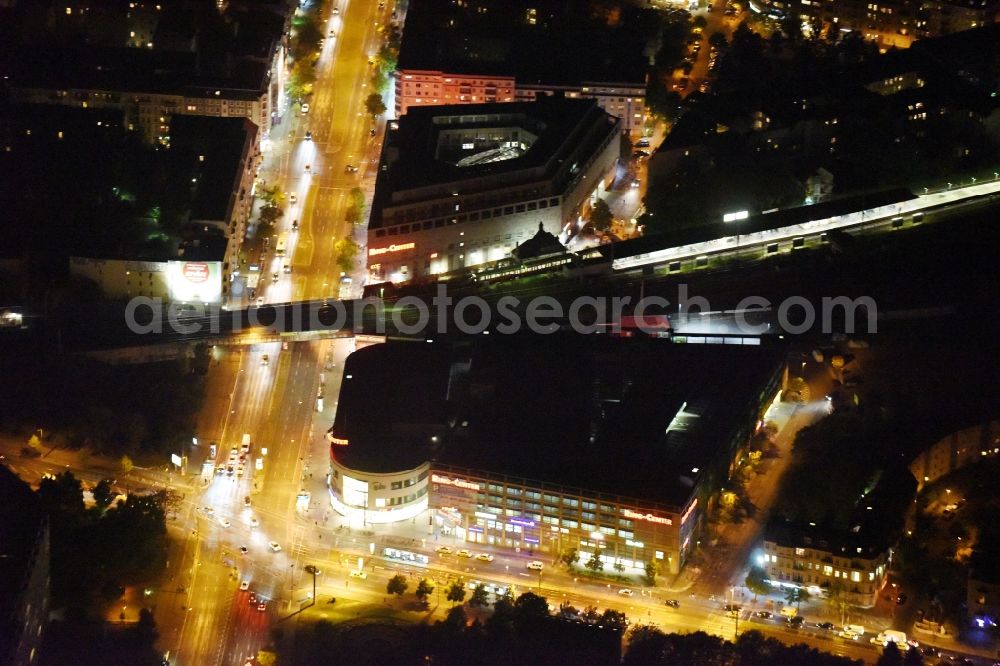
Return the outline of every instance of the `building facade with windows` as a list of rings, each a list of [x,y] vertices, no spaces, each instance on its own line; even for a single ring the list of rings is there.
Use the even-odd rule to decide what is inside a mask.
[[[365,347],[347,358],[335,423],[328,434],[331,458],[329,489],[333,508],[356,523],[380,524],[413,518],[441,543],[463,548],[478,545],[555,557],[576,548],[582,564],[596,556],[607,570],[641,574],[651,561],[662,574],[678,574],[694,550],[704,519],[785,381],[784,349],[774,346],[687,345],[652,339],[557,335],[553,337],[485,336],[472,341],[392,342]]]
[[[636,136],[642,133],[646,117],[645,82],[617,83],[583,82],[576,85],[569,85],[517,82],[514,76],[495,76],[471,74],[459,74],[422,70],[400,70],[396,72],[395,91],[395,114],[397,118],[405,114],[412,108],[438,105],[525,102],[557,94],[570,98],[594,99],[604,111],[620,120],[622,131]]]
[[[520,243],[529,239],[541,228],[557,237],[610,182],[620,151],[620,122],[600,109],[594,101],[553,97],[525,103],[460,105],[415,109],[400,119],[398,129],[388,131],[369,221],[367,263],[373,281],[406,281],[486,264],[505,258]]]
[[[884,47],[908,48],[915,40],[945,35],[981,27],[996,22],[1000,3],[996,0],[857,0],[803,0],[796,2],[789,0],[755,0],[749,4],[752,10],[777,17],[783,17],[790,13],[797,13],[803,22],[821,25],[831,31],[854,31]]]
[[[770,583],[775,586],[804,588],[812,594],[840,598],[854,606],[873,607],[877,601],[879,592],[886,582],[895,544],[903,528],[906,513],[911,507],[917,484],[911,473],[903,467],[890,466],[874,472],[877,479],[869,491],[859,498],[849,524],[845,526],[822,526],[801,518],[773,517],[766,527],[761,553],[757,554],[756,563],[763,568]]]
[[[0,512],[0,663],[30,666],[38,662],[38,654],[47,624],[50,599],[50,531],[48,519],[37,497],[30,487],[4,466],[0,464],[0,499],[6,507],[16,507],[16,510]]]

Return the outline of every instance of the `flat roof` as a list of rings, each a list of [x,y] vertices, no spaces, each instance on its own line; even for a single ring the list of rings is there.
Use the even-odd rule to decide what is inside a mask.
[[[807,547],[834,553],[844,557],[875,558],[895,543],[903,526],[906,512],[916,492],[917,482],[906,467],[899,465],[890,465],[880,471],[878,479],[871,491],[859,498],[850,521],[850,529],[840,529],[832,526],[789,520],[777,514],[769,521],[765,529],[765,539],[784,547]]]
[[[256,125],[246,118],[238,117],[228,118],[177,114],[170,118],[170,153],[193,171],[198,180],[190,216],[194,220],[217,220],[226,221],[234,195],[234,191],[242,176],[243,160],[248,144],[252,144],[257,131]]]
[[[398,120],[398,130],[389,130],[383,149],[383,164],[388,167],[378,173],[371,228],[382,227],[381,210],[391,205],[400,205],[425,198],[437,198],[444,196],[432,187],[451,187],[463,194],[511,187],[519,184],[536,182],[556,175],[563,162],[574,154],[596,149],[618,122],[601,109],[595,100],[550,96],[531,102],[431,106],[411,109]],[[518,127],[537,137],[522,155],[511,159],[461,166],[439,158],[439,141],[442,131]],[[502,183],[492,179],[503,175]]]
[[[680,509],[688,502],[699,477],[729,465],[725,449],[740,428],[750,428],[756,415],[756,400],[782,367],[784,354],[782,346],[683,345],[660,339],[611,337],[600,335],[559,334],[552,336],[484,336],[463,341],[424,343],[389,343],[366,348],[349,358],[345,372],[355,376],[343,384],[337,418],[338,436],[350,438],[348,447],[334,447],[336,458],[353,448],[365,451],[355,459],[377,460],[399,471],[420,458],[490,474],[517,477],[661,503]],[[432,444],[428,433],[416,433],[420,453],[405,440],[386,439],[385,432],[399,427],[381,420],[400,421],[400,412],[414,409],[441,417],[438,443]],[[377,379],[356,383],[359,374]]]
[[[10,73],[9,85],[14,88],[74,89],[129,93],[171,94],[216,99],[215,90],[225,91],[225,99],[256,100],[266,89],[270,76],[268,63],[250,59],[224,59],[217,62],[210,62],[194,53],[172,52],[145,49],[87,46],[77,47],[52,45],[33,49],[28,57],[16,47],[9,47],[5,55]]]
[[[639,8],[629,3],[616,4],[614,23],[597,14],[589,4],[554,0],[469,0],[459,3],[449,0],[412,0],[408,5],[397,69],[436,70],[452,73],[514,76],[518,82],[577,85],[585,81],[630,82],[644,84],[649,64],[643,50],[659,23],[655,10]]]

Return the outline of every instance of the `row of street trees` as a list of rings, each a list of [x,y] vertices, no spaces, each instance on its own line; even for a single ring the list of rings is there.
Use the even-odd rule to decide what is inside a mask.
[[[580,552],[575,548],[568,548],[560,554],[560,562],[566,565],[567,569],[572,571],[581,560]],[[599,551],[594,551],[583,565],[587,570],[596,575],[604,572],[605,564],[599,555]],[[655,586],[655,578],[661,571],[655,560],[651,560],[645,563],[646,584]],[[616,560],[612,566],[615,572],[619,575],[623,574],[626,568],[621,561]]]

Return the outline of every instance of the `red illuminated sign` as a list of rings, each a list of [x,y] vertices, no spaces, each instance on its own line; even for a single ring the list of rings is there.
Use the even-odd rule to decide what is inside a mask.
[[[629,509],[623,509],[622,512],[625,517],[640,520],[667,525],[672,525],[672,520],[668,518],[658,516],[648,513],[643,514]]]
[[[472,490],[479,490],[479,485],[462,479],[453,479],[436,474],[432,474],[431,481],[436,484],[447,485]]]
[[[206,282],[209,278],[209,267],[207,263],[201,262],[185,262],[182,271],[184,277],[189,281],[195,283],[201,283]]]
[[[683,525],[693,512],[698,504],[698,500],[696,497],[689,507],[685,510],[680,519],[681,524]]]
[[[377,248],[373,248],[369,250],[369,256],[374,256],[414,249],[416,244],[413,242],[407,242],[409,243],[394,244],[387,247]]]

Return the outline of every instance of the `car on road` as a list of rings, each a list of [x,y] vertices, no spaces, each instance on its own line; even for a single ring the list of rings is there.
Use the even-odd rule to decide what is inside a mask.
[[[292,223],[291,227],[292,231],[298,231],[299,229],[299,224],[298,220],[294,220]]]
[[[533,561],[526,564],[526,568],[530,570],[538,571],[542,571],[544,566],[541,561]]]
[[[255,517],[251,517],[249,521],[250,527],[254,528],[259,526],[259,520]]]
[[[638,147],[642,148],[649,147],[650,143],[648,139],[646,138],[642,138],[638,140],[637,141],[635,145]]]
[[[296,193],[293,192],[289,194],[289,202],[294,205],[298,201]]]
[[[250,592],[249,599],[249,603],[252,604],[256,603],[257,597],[256,598],[256,593],[252,592]]]
[[[301,111],[303,114],[307,114],[309,112],[310,106],[308,103],[303,103],[301,106]]]
[[[231,526],[231,521],[227,519],[223,519],[219,521],[219,522],[222,527],[227,528]]]
[[[724,605],[724,610],[728,612],[737,612],[741,610],[741,606],[736,604],[728,603]]]
[[[669,599],[664,602],[666,606],[673,608],[679,608],[679,603],[677,600]]]
[[[345,168],[345,172],[349,174],[352,173],[357,173],[359,169],[358,168],[357,166],[352,164],[348,164]]]
[[[819,622],[814,624],[815,627],[826,630],[833,630],[835,627],[834,623],[830,622]]]
[[[370,135],[371,137],[375,137],[377,133],[377,129],[375,128],[371,128],[370,131]]]
[[[490,562],[494,561],[494,555],[485,553],[481,553],[476,555],[476,559],[480,561],[486,562]]]
[[[287,274],[289,274],[292,272],[292,268],[290,264],[289,263],[285,263],[284,265],[283,263],[283,272]]]
[[[262,366],[268,366],[269,364],[269,355],[265,354],[261,356],[261,362],[260,362]]]
[[[331,38],[335,38],[336,36],[335,32],[334,30],[330,30],[328,33],[328,37]]]
[[[896,604],[899,605],[904,605],[907,601],[908,597],[906,593],[901,593],[897,596],[896,600]]]
[[[350,577],[365,580],[368,576],[366,572],[362,570],[355,570],[350,572]]]
[[[267,601],[265,600],[260,600],[257,606],[257,610],[262,612],[267,610]]]
[[[275,541],[271,541],[270,543],[269,541],[269,546],[273,553],[274,552],[279,552],[281,551],[281,547],[279,543]]]
[[[245,546],[241,546],[239,550],[240,550],[241,554],[246,555],[248,552],[248,548]]]
[[[457,552],[457,556],[467,558],[471,558],[474,556],[473,555],[470,551],[466,549],[462,549]]]
[[[331,13],[336,16],[337,15],[339,15],[340,11],[338,7],[336,6],[334,6]]]
[[[793,628],[797,628],[801,627],[804,623],[804,618],[801,616],[796,616],[788,619],[788,624]]]
[[[310,141],[313,139],[312,132],[310,131],[306,131],[305,134],[305,140]]]
[[[627,588],[623,588],[618,590],[618,595],[626,597],[630,597],[634,596],[634,590]]]
[[[237,466],[236,475],[240,477],[244,474],[245,468],[243,464],[241,464]]]
[[[850,640],[858,640],[861,636],[855,632],[848,629],[846,629],[839,632],[837,636]]]
[[[436,553],[440,555],[446,555],[452,553],[452,549],[447,546],[441,546],[436,549]]]
[[[204,514],[205,512],[208,516],[214,514],[214,508],[210,506],[207,506],[203,508]]]
[[[307,173],[310,173],[311,171],[311,164],[307,163],[306,163],[304,167],[304,171]]]
[[[755,613],[756,617],[767,620],[773,618],[773,613],[769,611],[759,611]]]
[[[250,581],[248,580],[243,580],[240,584],[239,590],[243,591],[247,591],[249,589]]]

